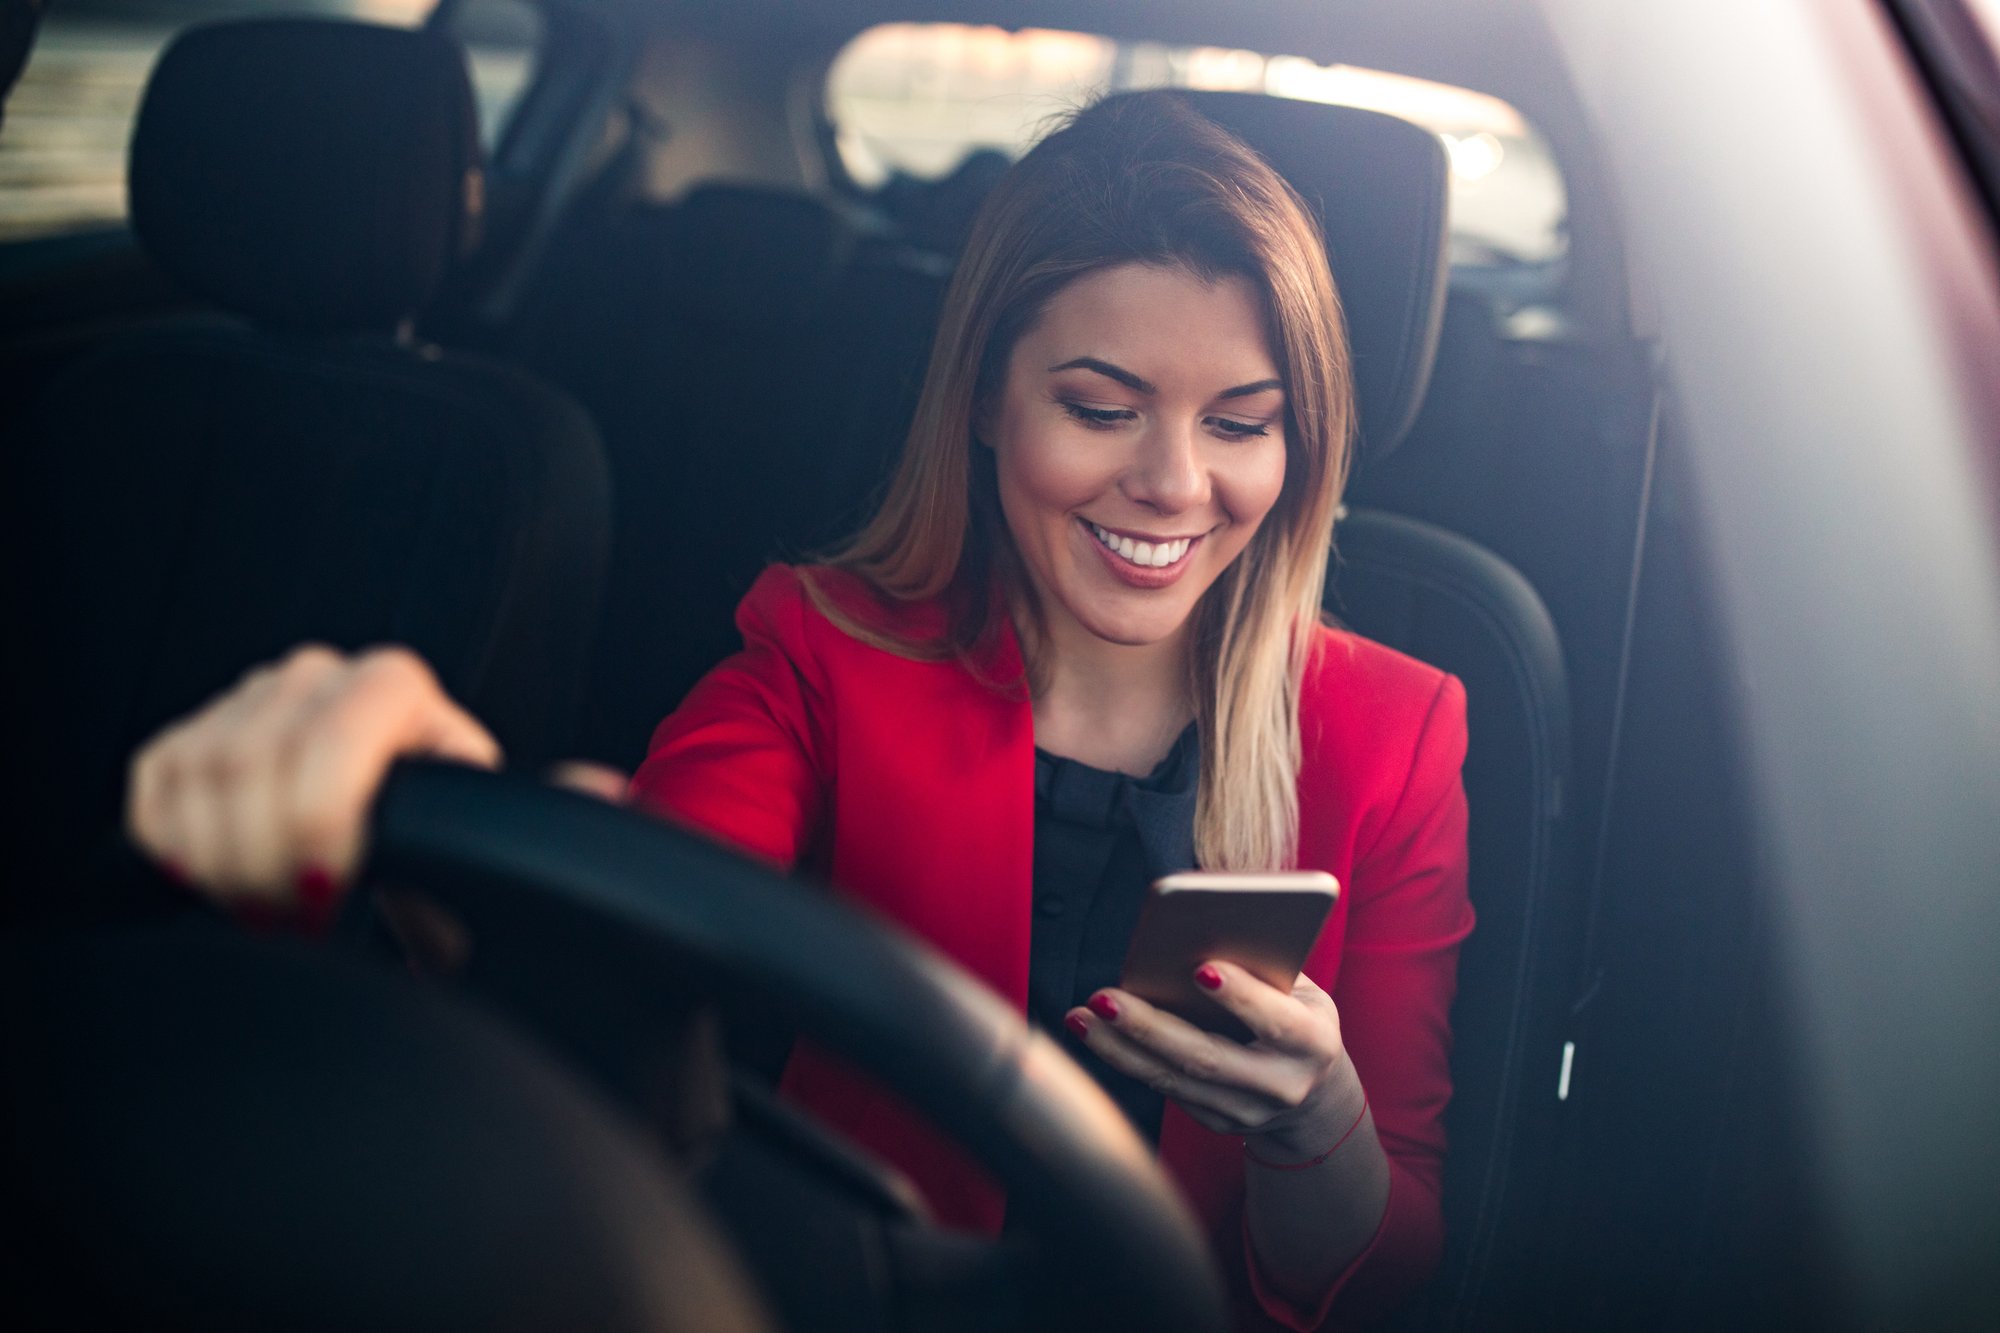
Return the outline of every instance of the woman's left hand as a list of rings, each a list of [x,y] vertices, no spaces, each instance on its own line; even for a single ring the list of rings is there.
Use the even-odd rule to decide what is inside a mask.
[[[1121,989],[1105,989],[1065,1016],[1071,1031],[1105,1062],[1179,1103],[1199,1124],[1222,1134],[1267,1136],[1277,1155],[1304,1157],[1322,1149],[1356,1119],[1365,1097],[1342,1042],[1338,1012],[1330,995],[1302,974],[1287,994],[1233,964],[1215,960],[1196,970],[1196,981],[1248,1028],[1255,1038],[1247,1044],[1206,1031]]]

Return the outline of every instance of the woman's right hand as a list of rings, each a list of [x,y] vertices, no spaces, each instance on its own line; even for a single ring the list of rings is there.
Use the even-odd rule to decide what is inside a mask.
[[[137,845],[172,875],[226,906],[255,913],[324,915],[363,857],[366,814],[391,764],[399,758],[424,756],[493,769],[501,760],[500,746],[480,724],[447,696],[430,667],[410,649],[386,646],[349,656],[308,644],[277,663],[251,670],[234,688],[148,742],[133,759],[127,799],[126,829]]]

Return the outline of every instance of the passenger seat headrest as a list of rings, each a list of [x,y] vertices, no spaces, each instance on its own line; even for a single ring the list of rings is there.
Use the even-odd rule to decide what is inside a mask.
[[[739,330],[774,331],[795,327],[806,319],[830,291],[851,260],[859,239],[852,222],[827,202],[790,191],[747,184],[718,183],[691,189],[672,211],[667,254],[696,257],[694,262],[668,263],[669,284],[663,298],[676,308]]]
[[[1445,301],[1448,272],[1448,162],[1438,137],[1405,120],[1367,110],[1247,93],[1205,91],[1186,94],[1192,106],[1251,146],[1275,168],[1319,215],[1347,321],[1353,357],[1361,458],[1381,457],[1400,443],[1417,417],[1430,377]]]
[[[149,82],[132,140],[129,171],[132,226],[153,259],[200,297],[264,323],[322,332],[389,331],[427,304],[462,246],[479,163],[478,123],[463,56],[450,40],[422,32],[331,20],[261,19],[204,25],[183,33],[162,55]]]

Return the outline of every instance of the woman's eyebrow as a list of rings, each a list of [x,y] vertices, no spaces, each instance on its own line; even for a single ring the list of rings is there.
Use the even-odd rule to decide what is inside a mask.
[[[1094,357],[1083,356],[1049,367],[1049,374],[1072,369],[1086,369],[1102,375],[1138,392],[1149,395],[1157,393],[1157,387],[1143,378],[1121,367]],[[1274,377],[1226,389],[1214,396],[1216,400],[1228,400],[1283,388],[1282,381]]]
[[[1140,393],[1151,395],[1157,392],[1156,386],[1136,374],[1095,357],[1083,356],[1049,367],[1049,374],[1071,369],[1086,369],[1104,376]]]

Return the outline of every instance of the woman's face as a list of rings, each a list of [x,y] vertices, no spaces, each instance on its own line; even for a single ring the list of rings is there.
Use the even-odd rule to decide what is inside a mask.
[[[1285,473],[1284,397],[1256,294],[1247,279],[1232,276],[1208,283],[1181,269],[1132,263],[1094,272],[1063,287],[1012,351],[1002,391],[981,415],[981,437],[995,450],[1000,497],[1006,522],[1060,645],[1076,627],[1111,644],[1148,645],[1175,639],[1203,594],[1249,543],[1280,495]]]

